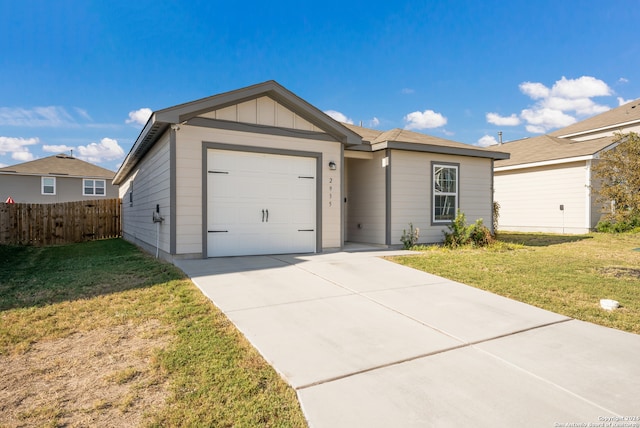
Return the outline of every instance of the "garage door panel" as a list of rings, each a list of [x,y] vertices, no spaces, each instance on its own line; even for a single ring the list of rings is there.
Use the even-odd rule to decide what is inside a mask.
[[[208,233],[208,256],[290,253],[301,252],[314,252],[316,245],[316,160],[312,158],[221,150],[209,150],[208,155],[208,170],[222,171],[226,172],[208,175],[207,230],[226,230],[226,233]]]

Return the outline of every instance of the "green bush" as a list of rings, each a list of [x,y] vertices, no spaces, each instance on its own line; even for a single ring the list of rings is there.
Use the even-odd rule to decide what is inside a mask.
[[[603,233],[617,233],[634,232],[636,233],[640,231],[640,216],[634,217],[626,221],[619,221],[603,220],[598,223],[596,227],[596,231]]]
[[[449,232],[444,231],[444,245],[451,248],[455,248],[467,245],[471,245],[477,247],[483,247],[491,244],[494,240],[490,230],[483,224],[483,220],[479,219],[472,225],[468,226],[466,223],[466,219],[465,214],[459,211],[453,222],[448,226]]]

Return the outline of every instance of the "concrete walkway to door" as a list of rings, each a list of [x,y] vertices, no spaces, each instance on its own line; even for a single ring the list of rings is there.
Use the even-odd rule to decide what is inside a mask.
[[[259,256],[179,261],[175,262],[230,319],[275,369],[296,389],[310,427],[481,427],[512,426],[558,427],[562,424],[603,424],[618,417],[640,417],[640,336],[572,319],[384,260],[380,256],[403,253],[390,251],[344,252],[310,255]]]

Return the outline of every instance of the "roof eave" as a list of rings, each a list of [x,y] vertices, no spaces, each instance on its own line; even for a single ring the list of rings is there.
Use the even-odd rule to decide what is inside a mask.
[[[484,150],[480,149],[455,147],[418,143],[412,143],[393,141],[386,141],[372,144],[372,150],[375,151],[388,148],[392,149],[433,153],[473,157],[487,158],[497,160],[509,159],[510,155],[509,153]]]

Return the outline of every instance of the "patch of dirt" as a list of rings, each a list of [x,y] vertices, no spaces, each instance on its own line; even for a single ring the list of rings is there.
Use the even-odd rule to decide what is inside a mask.
[[[25,354],[0,356],[0,424],[4,427],[80,426],[123,427],[139,426],[145,413],[162,406],[168,395],[167,383],[154,362],[155,351],[166,346],[170,339],[160,322],[153,320],[139,326],[124,325],[78,333],[62,339],[35,343]]]
[[[626,267],[607,267],[600,269],[600,273],[607,276],[612,276],[616,278],[623,278],[640,279],[640,269],[636,268]]]

